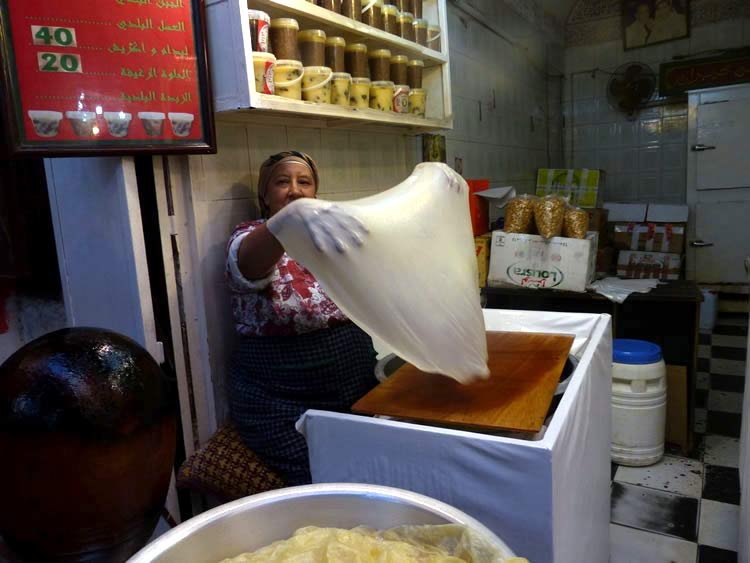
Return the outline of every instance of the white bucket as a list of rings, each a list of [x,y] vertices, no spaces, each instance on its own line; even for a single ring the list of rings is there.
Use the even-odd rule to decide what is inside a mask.
[[[629,466],[645,466],[655,464],[663,457],[666,419],[666,367],[659,350],[659,360],[651,363],[613,363],[612,400],[612,426],[611,457],[614,462]]]
[[[702,289],[703,301],[700,308],[700,330],[709,332],[713,331],[717,321],[718,313],[718,294],[713,291]]]

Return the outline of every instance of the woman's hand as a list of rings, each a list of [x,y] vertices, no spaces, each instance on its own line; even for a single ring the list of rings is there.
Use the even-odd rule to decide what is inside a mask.
[[[362,222],[343,207],[336,204],[307,198],[295,201],[288,205],[266,222],[268,228],[275,237],[288,225],[292,223],[302,224],[317,250],[324,253],[334,250],[343,254],[353,247],[362,247],[369,232]]]

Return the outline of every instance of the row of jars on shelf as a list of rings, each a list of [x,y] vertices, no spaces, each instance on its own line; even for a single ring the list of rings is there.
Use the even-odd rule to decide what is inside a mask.
[[[439,51],[441,47],[441,32],[439,26],[432,26],[424,19],[414,19],[411,13],[399,12],[395,5],[386,5],[382,14],[384,16],[375,21],[371,25],[392,34],[426,47]],[[297,20],[290,18],[276,18],[272,20],[267,13],[257,10],[248,10],[251,33],[252,51],[267,51],[268,35],[270,27],[271,43],[278,42],[281,46],[273,48],[284,48],[287,44],[290,48],[296,43],[299,27]]]
[[[427,92],[421,87],[421,67],[415,64],[414,68],[419,68],[419,77],[414,76],[416,71],[406,73],[419,87],[411,87],[405,83],[397,84],[391,80],[372,80],[366,77],[353,77],[349,72],[334,72],[330,66],[304,66],[301,61],[276,58],[272,53],[254,52],[253,58],[256,92],[276,95],[289,99],[336,105],[361,109],[368,108],[379,110],[384,112],[409,113],[419,117],[425,117]],[[407,61],[397,61],[395,66],[406,66]],[[402,78],[402,71],[398,70],[396,75]]]

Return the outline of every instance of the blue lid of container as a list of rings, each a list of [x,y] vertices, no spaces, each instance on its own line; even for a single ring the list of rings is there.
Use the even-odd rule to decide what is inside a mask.
[[[639,365],[650,364],[659,362],[662,358],[662,351],[659,345],[653,343],[639,340],[629,339],[614,339],[613,344],[613,358],[614,362],[622,364]]]

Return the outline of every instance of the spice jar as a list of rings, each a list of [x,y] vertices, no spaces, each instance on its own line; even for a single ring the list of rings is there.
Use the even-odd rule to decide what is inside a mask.
[[[322,7],[329,10],[337,13],[341,13],[342,0],[318,0],[317,4]]]
[[[341,14],[357,21],[361,21],[362,17],[362,5],[361,0],[343,0],[341,7]]]
[[[352,78],[350,74],[343,72],[334,72],[332,75],[331,86],[331,104],[349,107]]]
[[[407,82],[411,89],[422,88],[422,83],[424,64],[423,60],[409,60],[407,68]]]
[[[371,81],[367,78],[361,77],[353,77],[351,80],[351,84],[349,104],[352,107],[361,109],[365,108],[369,108],[369,101]]]
[[[402,84],[396,84],[394,88],[394,92],[392,100],[392,111],[396,113],[400,113],[404,114],[409,113],[409,97],[410,89],[408,85]]]
[[[370,108],[386,112],[391,112],[395,87],[394,83],[390,81],[372,81],[370,87]]]
[[[423,0],[410,0],[411,5],[409,11],[414,14],[415,19],[419,19],[423,18]]]
[[[327,37],[325,44],[325,66],[330,67],[333,72],[345,72],[345,53],[346,43],[343,37],[334,36],[336,37]]]
[[[310,66],[304,68],[304,74],[302,82],[302,96],[303,100],[317,103],[324,103],[329,104],[331,101],[331,87],[332,73],[330,68],[322,66]]]
[[[362,22],[379,29],[383,29],[383,25],[382,8],[384,3],[383,0],[369,0],[366,5],[362,9]]]
[[[399,31],[397,19],[398,14],[398,10],[396,6],[391,4],[384,5],[382,10],[383,20],[383,30],[394,35],[399,35]]]
[[[377,49],[369,53],[368,58],[369,62],[370,78],[373,82],[380,81],[388,81],[390,77],[390,66],[391,52],[387,49]]]
[[[441,28],[438,26],[428,26],[428,30],[427,45],[429,48],[437,51],[441,51],[441,43],[440,39],[441,33]]]
[[[415,35],[415,40],[418,44],[423,46],[427,46],[428,42],[428,27],[429,25],[427,19],[415,19],[413,23]]]
[[[270,47],[277,59],[288,60],[300,60],[298,45],[298,36],[299,24],[295,19],[289,18],[275,18],[271,20],[270,31]]]
[[[298,41],[301,58],[304,66],[310,66],[321,67],[325,65],[326,35],[324,31],[317,29],[299,31]]]
[[[409,93],[409,112],[414,115],[420,117],[425,117],[426,103],[426,90],[419,88],[412,88]]]
[[[274,93],[279,96],[297,100],[301,100],[302,96],[301,83],[303,75],[303,66],[301,62],[297,60],[277,60],[273,76],[274,84]]]
[[[267,13],[257,10],[248,10],[248,17],[250,30],[251,50],[254,52],[269,52],[268,35],[271,18]]]
[[[408,12],[400,12],[397,17],[397,21],[399,30],[399,36],[410,41],[415,41],[415,32],[413,22],[413,15]]]
[[[273,80],[276,61],[275,57],[272,53],[260,52],[252,52],[253,60],[255,84],[255,90],[257,93],[274,94],[274,84]]]
[[[345,66],[346,72],[350,73],[355,78],[359,77],[368,78],[369,76],[368,70],[367,49],[366,45],[359,43],[354,43],[346,46],[345,51]]]
[[[392,81],[397,85],[407,84],[407,75],[408,57],[401,55],[391,57],[390,62],[390,80]]]

